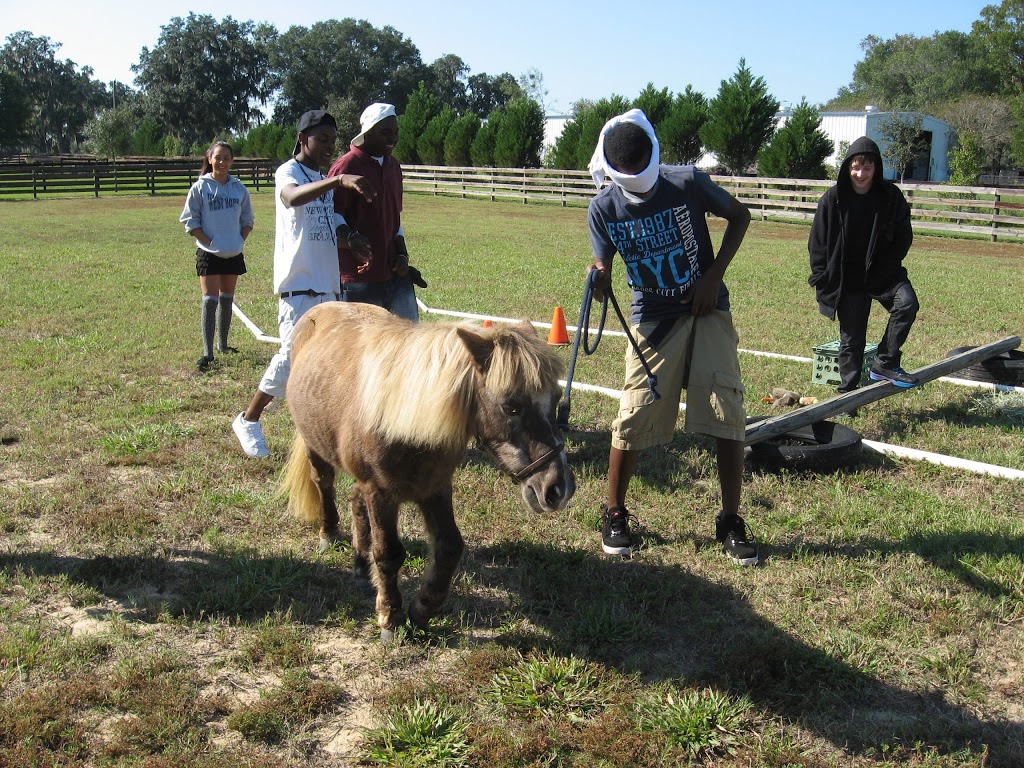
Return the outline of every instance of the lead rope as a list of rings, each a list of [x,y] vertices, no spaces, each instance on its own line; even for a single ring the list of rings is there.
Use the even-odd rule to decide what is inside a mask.
[[[595,285],[600,276],[599,270],[595,269],[588,274],[582,299],[576,335],[571,351],[564,396],[557,407],[557,426],[564,431],[570,426],[568,421],[571,408],[571,388],[580,344],[582,339],[584,353],[588,356],[593,355],[597,350],[603,335],[609,300],[629,342],[647,374],[647,384],[655,400],[660,399],[660,395],[656,390],[657,378],[651,370],[637,343],[630,332],[630,328],[621,311],[610,286],[605,288],[601,306],[600,318],[593,346],[589,346],[589,323]]]

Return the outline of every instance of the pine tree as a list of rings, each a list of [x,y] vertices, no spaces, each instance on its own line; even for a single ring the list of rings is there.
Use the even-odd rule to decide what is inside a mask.
[[[661,149],[662,162],[668,164],[692,164],[697,162],[703,154],[703,144],[700,137],[700,131],[709,118],[707,99],[699,92],[693,90],[692,86],[687,86],[686,91],[676,96],[667,115],[657,126],[657,133]]]
[[[490,113],[477,132],[470,146],[470,152],[473,165],[477,167],[491,167],[495,165],[494,155],[495,143],[497,132],[504,115],[504,108],[498,108]]]
[[[544,126],[544,116],[543,109],[538,102],[531,98],[520,97],[511,101],[505,106],[505,113],[495,135],[494,162],[497,167],[514,168],[536,168],[540,166],[540,157],[543,146]]]
[[[824,161],[835,151],[831,140],[820,128],[821,118],[817,110],[803,99],[786,122],[775,134],[758,156],[758,175],[766,177],[808,179],[825,179],[829,173]]]
[[[673,103],[673,99],[667,87],[658,91],[650,81],[645,88],[633,102],[632,107],[643,111],[658,133],[660,140],[660,127],[663,121],[670,113]]]
[[[774,132],[775,117],[780,105],[768,92],[764,78],[754,76],[741,57],[738,70],[730,80],[721,82],[719,92],[709,105],[709,119],[700,132],[701,141],[711,151],[716,153],[721,163],[734,175],[743,175],[748,173],[761,149]]]
[[[480,118],[475,113],[469,113],[455,119],[448,131],[444,144],[444,163],[449,166],[470,166],[472,162],[471,150],[472,142],[480,128],[481,124]]]
[[[440,113],[430,120],[417,140],[416,149],[421,163],[428,165],[442,165],[444,161],[444,152],[446,136],[456,118],[456,113],[446,106]]]
[[[417,146],[418,139],[425,129],[427,125],[440,111],[440,105],[437,97],[428,91],[425,83],[421,81],[417,89],[410,97],[404,113],[399,116],[399,139],[393,151],[394,156],[403,164],[414,164],[420,162]]]

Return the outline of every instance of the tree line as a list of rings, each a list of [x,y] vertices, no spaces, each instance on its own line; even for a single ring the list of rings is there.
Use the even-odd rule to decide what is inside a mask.
[[[524,107],[542,89],[540,73],[472,74],[461,58],[449,53],[426,65],[414,43],[392,27],[377,28],[365,21],[348,18],[318,22],[309,27],[293,26],[281,34],[271,25],[191,13],[165,24],[153,49],[143,48],[133,69],[136,86],[95,80],[92,68],[59,58],[60,43],[22,30],[9,35],[0,51],[0,150],[51,153],[90,151],[110,156],[192,154],[203,151],[214,139],[226,138],[237,144],[236,152],[285,159],[294,144],[294,125],[303,111],[324,107],[335,115],[343,139],[356,135],[360,111],[375,100],[394,103],[401,114],[416,105],[420,121],[433,119],[436,103],[457,116],[498,123],[507,111],[509,126],[519,124]],[[495,149],[521,143],[504,137]],[[265,119],[264,108],[273,103],[271,119]]]
[[[820,179],[836,171],[824,165],[834,148],[820,129],[820,110],[861,110],[870,103],[893,115],[882,127],[892,165],[902,169],[920,149],[920,112],[934,115],[954,125],[959,139],[950,156],[952,182],[971,185],[980,173],[1024,160],[1024,0],[1004,0],[985,7],[969,33],[937,32],[931,36],[866,37],[850,83],[822,106],[801,101],[780,125],[779,103],[741,58],[736,72],[709,98],[689,86],[676,95],[651,83],[631,101],[620,95],[575,103],[558,142],[544,155],[543,76],[534,69],[519,76],[474,74],[458,55],[448,54],[426,65],[414,43],[391,26],[379,28],[357,19],[329,20],[279,33],[272,25],[194,14],[169,20],[152,49],[143,48],[133,69],[136,87],[94,80],[92,69],[58,57],[60,44],[23,30],[10,35],[0,51],[0,150],[42,152],[90,151],[108,156],[196,154],[217,137],[233,141],[237,153],[283,159],[291,152],[296,118],[306,109],[324,107],[337,117],[342,141],[356,134],[361,108],[374,101],[394,102],[400,113],[400,142],[395,154],[405,163],[519,167],[586,168],[602,124],[610,117],[634,106],[644,110],[657,128],[665,162],[693,163],[707,151],[715,152],[725,173]],[[270,120],[264,118],[267,104],[274,104]]]

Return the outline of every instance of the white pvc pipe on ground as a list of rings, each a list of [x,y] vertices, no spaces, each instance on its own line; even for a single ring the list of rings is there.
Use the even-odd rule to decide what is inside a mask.
[[[877,452],[967,470],[975,473],[1012,479],[1024,480],[1024,471],[965,459],[867,440],[861,440],[864,446]],[[417,302],[422,312],[483,321],[514,323],[519,320],[503,317],[443,310],[429,307],[417,298]],[[280,338],[264,334],[243,312],[235,302],[233,311],[258,340],[280,344]],[[992,388],[1002,391],[1024,391],[1024,387],[1017,387],[943,377],[937,380],[961,385]],[[617,399],[621,397],[620,391],[595,385],[573,382],[573,389],[596,392]],[[810,362],[811,358],[744,350],[739,350],[750,354],[788,359],[803,362]],[[534,326],[550,328],[552,324],[530,321]],[[605,330],[606,334],[625,336],[624,332]],[[577,326],[567,326],[567,330],[577,331]],[[560,385],[565,386],[567,381],[561,380]],[[679,410],[685,410],[684,402]]]
[[[863,439],[862,443],[865,447],[880,453],[892,455],[915,460],[925,461],[939,465],[960,468],[979,474],[983,474],[1011,479],[1024,480],[1024,471],[995,465],[908,448]]]

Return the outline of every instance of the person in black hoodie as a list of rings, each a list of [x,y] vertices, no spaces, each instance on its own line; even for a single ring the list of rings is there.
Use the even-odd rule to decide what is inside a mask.
[[[841,166],[836,184],[821,197],[813,221],[808,243],[811,273],[808,282],[815,288],[819,311],[826,317],[839,320],[840,334],[839,366],[841,382],[837,391],[843,394],[859,387],[864,358],[867,327],[872,301],[878,301],[890,315],[869,374],[872,380],[886,380],[901,388],[915,387],[920,381],[900,368],[902,349],[917,315],[919,303],[903,263],[913,240],[909,206],[901,190],[894,184],[882,179],[882,158],[877,144],[865,136],[852,143]]]

